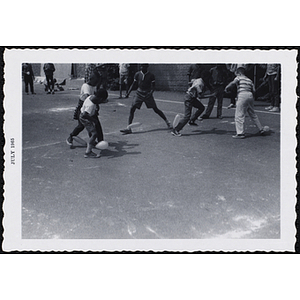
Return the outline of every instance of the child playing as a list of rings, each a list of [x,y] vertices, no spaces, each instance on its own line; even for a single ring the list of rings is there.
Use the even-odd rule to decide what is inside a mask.
[[[195,121],[203,112],[205,108],[204,107],[199,98],[200,96],[203,92],[204,86],[204,82],[202,78],[197,78],[199,79],[192,80],[192,85],[187,91],[185,97],[185,113],[184,117],[180,120],[177,126],[172,130],[171,134],[175,136],[181,136],[180,130],[189,122],[189,126],[190,125],[198,126],[195,122]],[[192,118],[191,116],[193,107],[197,108],[197,111],[193,114]]]
[[[72,146],[73,144],[73,137],[78,135],[78,134],[84,130],[84,126],[81,122],[79,118],[80,112],[80,110],[86,98],[91,95],[94,95],[97,86],[101,80],[100,75],[99,77],[98,73],[94,72],[89,78],[88,82],[83,84],[81,88],[80,96],[77,107],[76,107],[73,118],[78,121],[78,124],[70,134],[66,141],[68,145]],[[101,138],[101,133],[98,139],[98,142],[100,142],[99,138]],[[99,107],[97,107],[97,111],[99,111]],[[98,131],[101,132],[101,130]]]
[[[258,128],[261,136],[265,133],[257,115],[254,110],[254,99],[253,94],[255,90],[253,83],[245,74],[245,65],[240,65],[240,63],[237,67],[235,79],[226,86],[225,91],[227,92],[233,85],[237,85],[237,99],[235,115],[235,122],[236,130],[237,134],[232,137],[238,139],[244,139],[245,137],[244,125],[246,112],[247,112],[252,120]]]
[[[95,95],[88,96],[85,100],[81,108],[81,112],[79,118],[81,122],[88,131],[90,137],[84,157],[87,158],[95,158],[99,156],[92,152],[92,148],[94,147],[97,136],[102,135],[101,142],[103,139],[103,134],[101,126],[97,114],[97,105],[103,102],[107,99],[108,95],[107,91],[104,89],[99,89]],[[101,130],[101,132],[98,131]],[[100,129],[99,127],[100,124]],[[98,140],[99,142],[99,137]]]
[[[141,64],[141,71],[137,72],[134,77],[134,81],[129,89],[129,90],[125,97],[127,98],[135,85],[139,86],[138,87],[137,92],[131,107],[128,123],[129,125],[133,122],[134,114],[136,109],[140,109],[144,101],[147,108],[152,108],[154,112],[158,114],[166,123],[169,129],[173,128],[163,112],[159,110],[153,97],[153,93],[155,88],[155,76],[148,71],[148,64]],[[119,131],[121,131],[124,134],[131,134],[132,130],[128,127]]]

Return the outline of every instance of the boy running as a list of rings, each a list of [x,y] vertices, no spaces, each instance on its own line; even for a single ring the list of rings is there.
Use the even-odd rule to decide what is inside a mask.
[[[237,67],[235,79],[226,86],[225,91],[227,92],[232,86],[237,85],[237,99],[235,115],[235,123],[237,135],[231,136],[236,139],[244,139],[245,137],[244,125],[246,112],[247,112],[252,120],[258,128],[261,136],[265,133],[257,115],[254,110],[254,99],[253,94],[255,90],[253,82],[249,78],[245,76],[245,65],[238,65]]]
[[[81,111],[79,118],[81,122],[87,130],[90,137],[84,157],[87,158],[95,158],[100,156],[91,151],[95,145],[96,139],[99,134],[99,128],[96,128],[100,125],[101,132],[103,141],[103,134],[100,122],[99,121],[97,113],[97,105],[103,102],[107,99],[108,95],[107,91],[104,89],[99,89],[95,95],[88,96],[85,100],[81,108],[80,113]]]
[[[153,97],[153,93],[155,88],[155,76],[148,71],[149,64],[141,64],[141,71],[137,72],[134,77],[134,80],[128,92],[125,97],[127,98],[135,85],[139,86],[138,87],[136,94],[131,107],[128,123],[129,125],[133,122],[134,114],[136,109],[140,109],[143,103],[145,103],[148,109],[152,108],[154,112],[158,114],[166,123],[169,129],[172,129],[171,123],[168,120],[163,112],[159,110]],[[131,128],[127,128],[120,130],[123,134],[131,134],[132,132]]]
[[[189,126],[190,125],[198,126],[195,122],[195,121],[203,112],[205,108],[204,107],[199,98],[200,96],[203,92],[204,86],[204,82],[202,78],[197,78],[199,79],[192,80],[192,85],[187,91],[185,97],[185,114],[183,118],[179,121],[178,125],[174,128],[173,129],[171,133],[175,136],[181,136],[180,130],[189,122]],[[193,114],[192,118],[191,116],[193,107],[197,108],[197,111]]]

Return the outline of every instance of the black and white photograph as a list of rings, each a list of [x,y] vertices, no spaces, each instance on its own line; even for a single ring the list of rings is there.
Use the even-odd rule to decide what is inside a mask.
[[[295,178],[296,54],[296,50],[177,50],[65,49],[9,49],[4,52],[5,65],[4,106],[6,115],[4,125],[6,141],[5,146],[4,250],[52,251],[291,251],[295,243],[295,221],[296,185]]]

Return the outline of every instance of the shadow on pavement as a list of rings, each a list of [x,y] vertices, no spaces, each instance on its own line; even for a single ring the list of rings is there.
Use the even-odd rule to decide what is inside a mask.
[[[128,142],[126,141],[119,141],[115,143],[113,142],[108,143],[110,144],[108,145],[116,150],[117,151],[114,151],[107,149],[101,151],[101,156],[111,158],[120,157],[126,155],[137,155],[142,153],[138,151],[129,152],[126,150],[132,149],[135,147],[139,146],[139,144],[128,144]]]
[[[182,136],[186,136],[201,135],[211,134],[226,135],[231,135],[235,134],[235,131],[219,130],[221,129],[212,128],[214,129],[208,130],[195,130],[194,129],[193,134],[184,134],[183,132]]]

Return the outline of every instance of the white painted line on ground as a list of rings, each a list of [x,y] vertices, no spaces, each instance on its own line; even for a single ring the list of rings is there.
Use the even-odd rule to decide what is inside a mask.
[[[29,150],[36,149],[42,147],[46,147],[56,145],[62,143],[62,141],[60,142],[58,142],[46,144],[34,146],[28,147],[23,147],[23,150]]]

